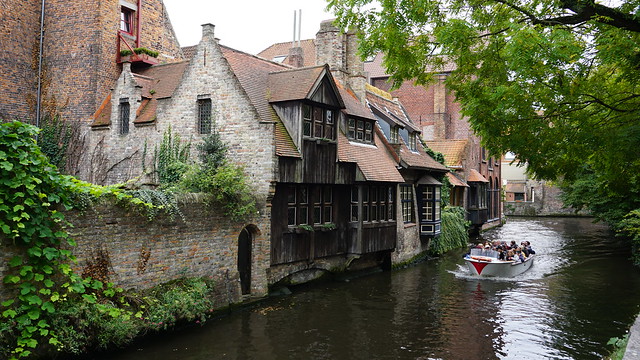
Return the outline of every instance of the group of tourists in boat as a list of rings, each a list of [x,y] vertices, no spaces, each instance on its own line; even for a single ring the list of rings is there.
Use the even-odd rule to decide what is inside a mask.
[[[522,273],[530,268],[533,262],[535,251],[533,250],[529,241],[522,241],[519,246],[513,239],[508,245],[506,241],[499,241],[480,243],[470,249],[469,253],[465,255],[465,260],[472,274],[482,276],[486,276],[511,277]]]

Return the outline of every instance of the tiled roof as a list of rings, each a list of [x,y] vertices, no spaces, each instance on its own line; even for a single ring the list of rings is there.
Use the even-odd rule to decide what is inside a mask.
[[[157,99],[153,98],[149,99],[144,97],[137,111],[136,116],[134,123],[139,124],[149,123],[156,120]]]
[[[142,97],[151,97],[150,91],[153,91],[156,99],[171,97],[173,93],[181,81],[186,68],[190,63],[187,61],[181,61],[181,62],[162,64],[149,67],[132,74],[139,85],[143,87]]]
[[[442,172],[449,171],[447,167],[441,164],[428,155],[420,144],[418,144],[416,152],[411,151],[403,141],[402,143],[399,152],[400,157],[403,162],[405,162],[408,167],[413,168],[419,168],[431,170],[442,171]]]
[[[466,183],[466,182],[461,179],[455,174],[453,172],[449,172],[445,175],[448,177],[449,181],[453,186],[468,187],[470,186]]]
[[[342,132],[338,130],[338,160],[341,162],[347,162],[356,163],[364,178],[368,181],[393,182],[404,182],[404,179],[396,168],[396,164],[392,157],[381,147],[382,141],[376,132],[375,141],[378,146],[350,142]]]
[[[431,149],[435,151],[443,154],[445,158],[445,164],[450,167],[462,167],[462,161],[464,158],[467,144],[469,140],[441,140],[439,141],[425,141],[426,145]]]
[[[197,49],[197,45],[191,45],[193,46],[182,47],[183,54],[185,59],[189,60],[192,59],[195,54]]]
[[[91,125],[92,127],[97,126],[107,126],[111,124],[111,94],[109,94],[98,109],[93,116],[94,121]]]
[[[275,130],[276,154],[283,156],[301,157],[299,152],[289,134],[273,109],[269,103],[267,98],[270,91],[268,87],[270,73],[288,69],[288,67],[233,49],[224,46],[220,46],[224,55],[232,69],[256,110],[262,121],[275,123]]]
[[[284,71],[273,72],[269,74],[268,81],[269,92],[268,97],[268,102],[274,102],[298,100],[306,99],[312,95],[311,92],[319,77],[324,73],[329,74],[327,66],[314,66],[316,67],[293,69],[288,69]]]
[[[272,45],[257,54],[257,55],[263,58],[274,61],[276,57],[286,56],[281,62],[288,65],[288,56],[290,48],[294,46],[292,42],[276,43]],[[315,44],[315,39],[300,40],[300,46],[303,52],[303,66],[308,67],[315,66],[316,57]],[[295,45],[297,48],[297,41]]]
[[[474,169],[470,169],[469,172],[467,180],[467,182],[483,182],[488,183],[489,181],[481,174],[476,170]]]
[[[350,115],[368,119],[375,120],[375,117],[369,108],[360,102],[357,98],[353,92],[345,88],[340,84],[336,83],[341,98],[344,103],[345,107],[344,112]]]
[[[341,162],[347,162],[356,163],[361,173],[367,181],[394,182],[404,182],[403,177],[396,168],[396,162],[390,153],[386,150],[384,141],[381,137],[380,131],[376,131],[374,137],[376,145],[351,142],[342,131],[338,131],[338,160]],[[344,111],[353,110],[356,103],[365,108],[365,110],[358,110],[369,112],[368,118],[373,118],[373,115],[357,99],[354,94],[339,86],[340,92],[344,102],[347,107]],[[362,114],[364,118],[366,114]]]

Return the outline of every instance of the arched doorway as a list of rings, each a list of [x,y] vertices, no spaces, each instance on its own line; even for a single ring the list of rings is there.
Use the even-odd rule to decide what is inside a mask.
[[[251,284],[252,247],[252,244],[254,235],[249,226],[247,226],[242,229],[238,238],[238,256],[237,263],[241,286],[241,295],[250,294]]]

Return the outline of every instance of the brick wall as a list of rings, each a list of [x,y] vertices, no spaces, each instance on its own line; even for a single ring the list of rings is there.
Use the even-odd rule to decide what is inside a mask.
[[[65,119],[87,121],[106,96],[120,72],[120,66],[116,62],[117,35],[120,19],[120,5],[118,0],[89,0],[81,2],[71,2],[63,0],[47,0],[45,10],[45,29],[43,59],[43,114],[58,110]],[[41,0],[20,1],[0,0],[0,74],[0,117],[7,119],[33,119],[35,111],[37,80],[37,62]],[[160,61],[182,60],[182,53],[162,1],[143,0],[141,8],[141,46],[161,52]]]
[[[0,119],[9,120],[15,120],[32,121],[34,117],[34,107],[30,107],[28,101],[35,103],[35,96],[37,85],[32,66],[38,63],[33,60],[38,50],[40,15],[40,0],[28,0],[17,2],[13,0],[0,0],[0,75]]]
[[[172,220],[165,214],[149,222],[145,216],[115,206],[100,204],[82,213],[72,212],[65,214],[74,227],[69,231],[78,244],[72,251],[79,260],[74,270],[81,275],[93,266],[106,268],[109,280],[123,288],[143,289],[182,277],[213,277],[217,286],[217,306],[241,301],[239,275],[237,267],[238,249],[238,238],[245,225],[253,232],[251,297],[261,297],[267,294],[267,272],[269,261],[268,219],[267,215],[259,216],[246,223],[236,223],[221,215],[214,209],[208,209],[198,202],[182,202],[181,207],[187,221],[178,218]],[[2,249],[3,260],[0,264],[0,276],[6,275],[7,261],[16,249],[3,240]],[[0,299],[9,296],[9,291],[0,284]]]

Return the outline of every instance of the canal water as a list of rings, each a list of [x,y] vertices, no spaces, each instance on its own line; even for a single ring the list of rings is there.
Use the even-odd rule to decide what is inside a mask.
[[[480,240],[530,241],[537,254],[534,266],[516,279],[476,279],[463,267],[462,250],[403,270],[379,273],[346,281],[330,282],[294,289],[292,295],[272,298],[257,305],[182,331],[139,343],[125,351],[111,354],[111,358],[144,360],[265,359],[576,359],[601,359],[612,350],[606,343],[610,338],[624,336],[640,309],[640,270],[630,265],[630,249],[602,225],[591,223],[590,219],[568,218],[513,218],[501,228],[483,233]]]

